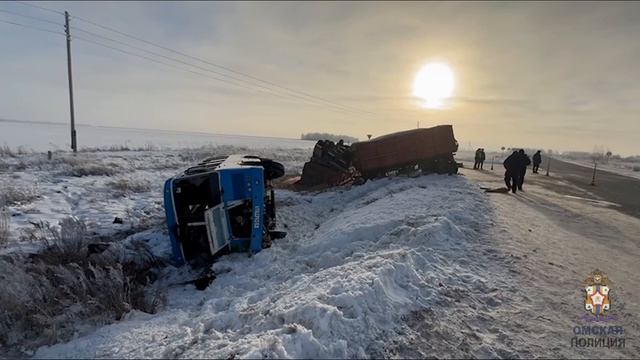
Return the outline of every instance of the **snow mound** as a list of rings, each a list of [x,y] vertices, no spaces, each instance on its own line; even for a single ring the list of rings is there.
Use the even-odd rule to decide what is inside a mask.
[[[456,288],[461,259],[473,260],[473,249],[482,238],[478,235],[487,225],[486,217],[477,215],[490,213],[486,198],[462,177],[433,175],[417,178],[382,179],[349,189],[305,194],[282,191],[278,193],[279,222],[287,226],[289,237],[277,241],[271,248],[251,257],[244,254],[233,254],[222,258],[212,267],[219,275],[209,288],[201,293],[190,286],[176,287],[169,292],[169,304],[165,310],[155,315],[133,314],[125,321],[103,327],[92,334],[69,342],[39,349],[35,357],[111,357],[266,358],[313,358],[382,357],[390,339],[398,336],[403,317],[408,313],[437,305],[443,283]]]

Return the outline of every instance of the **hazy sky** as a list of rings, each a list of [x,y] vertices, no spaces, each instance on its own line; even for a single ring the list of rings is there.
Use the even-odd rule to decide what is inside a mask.
[[[334,111],[296,99],[285,99],[262,92],[238,87],[77,40],[73,44],[77,122],[89,124],[238,134],[298,137],[303,132],[319,131],[345,134],[364,139],[367,132],[376,135],[413,128],[447,123],[452,124],[460,144],[494,149],[504,145],[590,151],[597,145],[625,155],[639,153],[640,47],[640,3],[589,2],[585,3],[375,2],[244,2],[33,2],[46,7],[61,10],[271,82],[373,113]],[[65,37],[0,23],[0,118],[63,122],[68,120]],[[431,61],[447,62],[455,74],[457,84],[449,108],[440,110],[424,109],[410,96],[413,78],[423,65]],[[42,18],[62,23],[62,16],[15,3],[0,2],[0,9]],[[0,12],[0,19],[62,31],[59,26]],[[141,46],[136,42],[74,19],[76,27]],[[127,50],[131,49],[75,31],[77,35]],[[180,57],[149,46],[144,48],[173,57]]]

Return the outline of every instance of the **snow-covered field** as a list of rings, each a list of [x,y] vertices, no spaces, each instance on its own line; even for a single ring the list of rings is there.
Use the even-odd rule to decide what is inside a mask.
[[[78,149],[112,148],[149,149],[167,149],[226,146],[241,146],[249,148],[312,148],[316,142],[303,140],[267,137],[171,131],[93,126],[79,124],[77,128]],[[31,151],[46,152],[46,151],[69,150],[70,144],[69,125],[61,123],[36,123],[7,121],[0,119],[0,145],[15,149],[19,148]]]
[[[597,163],[597,168],[601,170],[605,170],[609,172],[636,178],[640,179],[640,161],[620,160],[613,159],[606,162],[601,161]],[[576,159],[572,157],[563,156],[559,156],[560,160],[589,168],[593,168],[594,164],[593,160],[587,159]]]
[[[284,162],[289,174],[298,174],[311,149],[243,148],[220,146],[175,150],[81,152],[77,156],[56,152],[52,161],[39,153],[0,158],[0,178],[9,219],[10,236],[0,253],[0,262],[18,253],[37,252],[43,246],[25,236],[40,220],[56,224],[70,216],[79,219],[93,236],[125,242],[142,241],[164,265],[153,287],[163,292],[166,299],[153,314],[131,309],[123,318],[101,318],[99,322],[54,314],[58,328],[39,335],[42,339],[20,339],[19,329],[12,329],[14,344],[0,349],[0,354],[32,354],[39,358],[142,357],[230,358],[461,357],[637,357],[639,353],[637,269],[639,219],[619,214],[612,205],[587,198],[568,197],[532,186],[518,196],[486,193],[478,185],[494,186],[502,180],[485,172],[464,171],[462,176],[435,175],[379,179],[359,186],[332,189],[322,192],[277,191],[278,223],[289,235],[251,258],[244,254],[226,255],[212,266],[218,276],[204,292],[182,283],[195,275],[186,268],[175,268],[168,263],[169,245],[164,225],[161,189],[164,180],[200,158],[235,152],[254,153]],[[628,332],[626,349],[573,349],[570,342],[578,318],[583,315],[581,281],[594,267],[602,267],[616,283],[613,307]],[[87,303],[69,304],[69,311],[74,314]],[[116,216],[124,219],[124,224],[112,224]]]
[[[222,155],[238,152],[251,153],[278,159],[284,164],[289,174],[301,174],[302,165],[311,152],[307,149],[250,149],[245,147],[217,146],[175,150],[151,151],[118,151],[82,152],[75,156],[69,153],[55,153],[51,161],[47,160],[47,154],[32,153],[11,157],[0,158],[0,183],[5,194],[15,196],[17,200],[7,206],[11,215],[12,237],[19,236],[20,230],[41,220],[55,223],[68,216],[74,216],[87,223],[91,231],[102,233],[115,228],[112,222],[116,216],[131,221],[139,222],[151,217],[164,217],[162,202],[162,186],[167,178],[200,160],[213,155]]]

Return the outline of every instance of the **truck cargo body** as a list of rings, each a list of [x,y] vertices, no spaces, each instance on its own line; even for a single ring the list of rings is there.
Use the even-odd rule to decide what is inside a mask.
[[[441,125],[430,128],[417,129],[394,133],[367,141],[355,143],[351,146],[353,154],[353,163],[355,168],[368,178],[388,171],[400,169],[404,167],[418,165],[427,167],[432,166],[436,167],[434,171],[449,166],[455,166],[452,155],[458,150],[458,144],[454,137],[452,125]]]

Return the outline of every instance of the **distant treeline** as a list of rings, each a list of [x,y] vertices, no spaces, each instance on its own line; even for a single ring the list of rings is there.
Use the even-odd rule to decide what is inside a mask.
[[[310,140],[314,141],[321,140],[330,140],[334,142],[338,142],[341,138],[345,143],[353,143],[359,140],[356,138],[344,135],[340,135],[325,133],[308,133],[301,135],[301,140]]]

